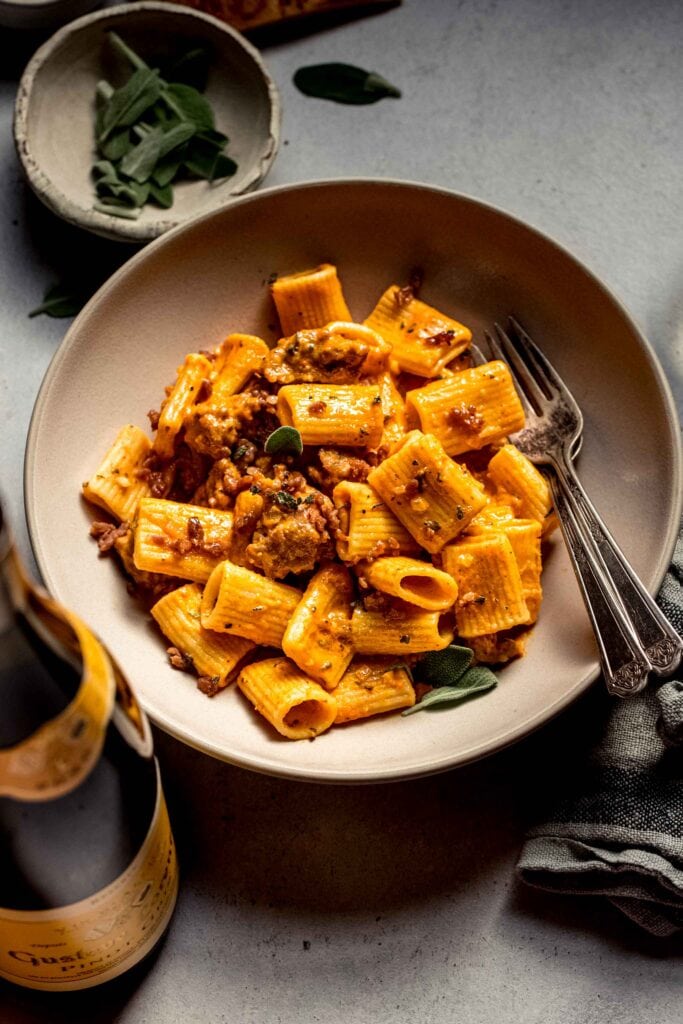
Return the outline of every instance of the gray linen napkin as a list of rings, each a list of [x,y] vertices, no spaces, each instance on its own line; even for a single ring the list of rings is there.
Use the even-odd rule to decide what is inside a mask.
[[[683,682],[669,681],[659,685],[655,679],[641,695],[613,702],[602,737],[581,772],[576,775],[572,793],[563,799],[546,821],[529,830],[517,866],[518,877],[531,886],[564,894],[603,894],[625,914],[655,936],[668,936],[683,928]],[[679,633],[683,636],[683,531],[657,601]]]

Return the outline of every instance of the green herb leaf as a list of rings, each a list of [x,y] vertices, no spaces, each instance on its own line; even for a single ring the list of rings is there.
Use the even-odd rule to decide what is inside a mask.
[[[100,146],[100,152],[105,159],[112,161],[117,161],[127,154],[132,148],[134,144],[131,140],[130,129],[126,127],[113,131],[110,135]]]
[[[161,84],[156,71],[144,68],[140,68],[134,72],[130,79],[120,88],[114,91],[102,114],[100,140],[102,144],[115,128],[133,125],[148,108],[154,104],[161,94]]]
[[[78,313],[87,299],[86,294],[63,283],[60,283],[51,287],[46,291],[42,303],[28,314],[30,318],[43,314],[56,318],[71,317]]]
[[[214,181],[234,175],[238,169],[238,165],[230,158],[220,153],[215,162],[210,180]]]
[[[191,86],[180,83],[172,83],[165,86],[162,93],[163,99],[182,121],[187,121],[194,125],[197,131],[214,129],[214,118],[211,106],[202,94],[196,89]]]
[[[152,175],[152,181],[157,185],[162,188],[173,181],[183,163],[186,153],[186,148],[182,146],[177,148],[170,153],[160,159]]]
[[[139,207],[133,208],[119,200],[113,198],[109,200],[104,199],[94,203],[93,208],[99,212],[125,219],[134,220],[138,219],[141,211]]]
[[[446,685],[455,685],[464,673],[470,668],[473,658],[473,653],[471,649],[456,645],[451,645],[441,651],[429,652],[414,665],[414,674],[416,679],[431,686],[438,687]]]
[[[195,133],[195,128],[190,122],[182,121],[165,130],[160,147],[160,158],[162,158],[182,145],[192,138]]]
[[[484,666],[478,665],[466,670],[455,685],[439,686],[425,694],[421,701],[403,711],[401,715],[405,716],[436,705],[453,704],[463,701],[494,688],[497,684],[497,678],[491,670]]]
[[[168,184],[163,187],[158,186],[153,182],[149,182],[149,197],[160,206],[165,209],[171,208],[174,200],[172,185]]]
[[[112,47],[117,51],[137,69],[148,69],[148,66],[136,52],[129,47],[115,31],[109,31],[107,34]]]
[[[144,183],[149,179],[161,154],[161,146],[164,135],[160,128],[154,128],[120,161],[119,172],[139,183]]]
[[[402,92],[378,74],[345,63],[327,63],[300,68],[295,73],[293,79],[295,86],[306,95],[350,105],[365,105],[374,103],[385,97],[399,98]]]
[[[303,448],[303,444],[300,432],[296,428],[289,426],[281,426],[271,433],[266,440],[264,447],[265,453],[271,455],[277,455],[289,453],[301,455]]]
[[[284,491],[279,491],[274,494],[274,499],[277,505],[282,508],[288,510],[294,510],[299,506],[296,498],[288,492]]]

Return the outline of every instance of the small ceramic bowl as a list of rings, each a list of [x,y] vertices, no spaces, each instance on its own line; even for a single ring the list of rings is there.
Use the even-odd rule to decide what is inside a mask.
[[[14,130],[16,148],[32,189],[54,213],[71,223],[108,238],[139,243],[149,241],[181,223],[225,203],[228,198],[253,190],[264,178],[275,157],[279,142],[280,108],[278,92],[257,50],[235,31],[210,15],[172,4],[157,2],[143,2],[117,6],[85,16],[61,28],[35,53],[22,76],[16,100]],[[216,128],[230,138],[226,153],[239,165],[235,175],[215,182],[191,181],[174,184],[174,204],[168,211],[147,203],[137,220],[127,220],[94,210],[95,195],[91,171],[95,156],[95,92],[98,81],[112,73],[106,33],[114,29],[141,57],[179,56],[196,46],[210,49],[211,63],[205,94],[214,111]]]

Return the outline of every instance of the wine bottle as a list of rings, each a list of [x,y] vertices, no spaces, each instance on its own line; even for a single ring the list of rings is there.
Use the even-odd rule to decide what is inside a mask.
[[[151,951],[165,930],[175,906],[178,884],[176,854],[149,725],[117,663],[82,621],[30,581],[12,542],[0,508],[0,977],[30,988],[61,991],[85,988],[110,980],[132,967]]]

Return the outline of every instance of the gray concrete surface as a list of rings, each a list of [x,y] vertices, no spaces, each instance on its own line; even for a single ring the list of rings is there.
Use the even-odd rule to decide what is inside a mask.
[[[525,829],[582,755],[606,702],[598,689],[534,737],[479,764],[432,779],[380,787],[328,788],[271,779],[220,765],[160,734],[157,740],[184,869],[179,907],[164,944],[149,962],[111,986],[75,996],[47,997],[0,985],[0,1020],[5,1024],[220,1024],[419,1022],[423,1024],[610,1024],[672,1024],[681,1020],[683,941],[649,939],[602,901],[553,897],[527,891],[514,881],[514,864]],[[683,269],[680,112],[683,5],[677,0],[405,0],[401,7],[263,49],[284,101],[283,147],[267,183],[278,184],[331,176],[364,175],[400,177],[447,186],[493,202],[546,231],[584,260],[626,304],[655,346],[680,403]],[[30,414],[40,379],[67,326],[67,321],[26,316],[67,268],[102,279],[128,255],[128,250],[71,232],[38,206],[22,182],[11,141],[11,110],[18,72],[33,43],[4,32],[0,41],[0,132],[2,272],[0,278],[0,399],[5,437],[0,448],[0,477],[24,552],[29,552],[21,504],[22,455]],[[365,108],[342,107],[302,97],[290,83],[297,66],[328,60],[343,60],[377,70],[403,88],[403,99]]]

